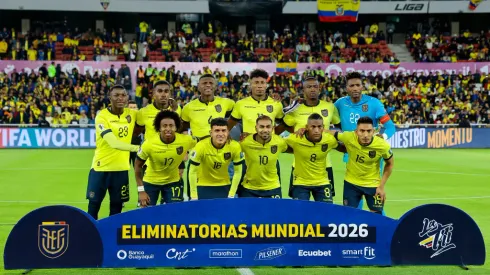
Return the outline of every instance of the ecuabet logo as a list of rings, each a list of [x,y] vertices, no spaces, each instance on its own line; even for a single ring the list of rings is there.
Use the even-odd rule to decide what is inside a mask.
[[[452,223],[444,225],[439,223],[435,220],[429,220],[428,218],[424,218],[423,222],[423,226],[421,232],[419,232],[419,237],[427,237],[418,243],[419,245],[429,249],[431,248],[434,252],[430,258],[435,257],[449,250],[456,248],[456,245],[452,241],[453,224]]]
[[[256,253],[255,260],[269,260],[277,258],[286,254],[286,251],[284,247],[269,247],[271,248],[266,248],[268,249],[261,250]]]
[[[53,259],[57,258],[61,256],[67,251],[69,243],[69,226],[66,222],[62,221],[55,222],[43,222],[38,228],[38,246],[40,251],[45,257]]]

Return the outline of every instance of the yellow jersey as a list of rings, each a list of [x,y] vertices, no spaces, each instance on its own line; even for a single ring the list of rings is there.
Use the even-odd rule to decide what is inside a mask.
[[[198,98],[193,100],[184,106],[182,113],[182,120],[190,124],[191,131],[193,136],[200,138],[210,135],[210,123],[212,119],[217,118],[224,118],[228,112],[229,113],[233,110],[235,103],[233,100],[227,98],[215,97],[214,96],[214,100],[208,103],[205,103]]]
[[[136,123],[140,126],[145,127],[145,140],[150,139],[155,136],[158,136],[158,132],[155,130],[154,125],[154,120],[156,116],[161,110],[156,108],[154,104],[150,104],[145,107],[139,110],[137,113]],[[181,116],[182,110],[180,106],[178,106],[178,108],[176,112],[179,116]],[[169,106],[166,110],[171,110],[173,109]]]
[[[297,109],[290,113],[286,114],[283,120],[284,124],[290,127],[294,127],[294,132],[302,128],[305,128],[308,120],[308,118],[311,114],[316,113],[322,116],[324,121],[324,125],[325,129],[329,129],[331,124],[336,124],[340,123],[340,117],[337,109],[333,103],[320,100],[316,106],[308,106],[305,104],[301,104]],[[327,167],[332,167],[329,153],[327,156]],[[295,167],[295,163],[293,163],[293,167]]]
[[[279,176],[278,178],[276,164],[280,154],[286,151],[288,147],[284,139],[277,135],[273,135],[270,141],[264,145],[255,140],[256,134],[254,134],[246,137],[240,144],[245,155],[245,160],[247,168],[245,176],[242,184],[245,188],[253,190],[271,190],[280,187]]]
[[[294,160],[296,164],[293,173],[293,185],[314,186],[318,186],[325,185],[330,183],[326,169],[327,165],[327,154],[333,149],[337,148],[338,143],[334,136],[328,133],[323,133],[322,138],[319,142],[312,142],[308,140],[306,136],[300,138],[295,135],[291,135],[287,138],[285,140],[288,146],[294,150]]]
[[[386,160],[390,159],[393,155],[391,148],[388,142],[382,138],[374,135],[372,142],[366,146],[359,144],[358,137],[355,132],[346,132],[342,133],[338,132],[336,135],[337,140],[343,142],[348,152],[348,159],[346,172],[344,180],[355,185],[366,187],[378,187],[381,179],[380,174],[380,159],[382,158]]]
[[[183,160],[186,153],[196,145],[196,141],[190,136],[176,133],[175,140],[168,144],[164,143],[161,139],[160,134],[144,141],[138,152],[137,157],[146,162],[147,166],[144,176],[143,181],[150,183],[150,184],[161,185],[178,182],[180,180],[179,171],[179,166]]]
[[[96,171],[126,171],[130,169],[129,160],[130,151],[123,151],[111,148],[107,142],[103,138],[104,135],[111,132],[116,136],[116,138],[126,143],[131,144],[132,136],[135,125],[136,117],[136,111],[125,107],[123,113],[119,116],[111,113],[107,108],[100,111],[95,118],[96,132],[96,145],[95,152],[92,164],[92,168]]]
[[[237,141],[231,140],[225,144],[224,148],[215,148],[210,137],[199,142],[190,153],[190,161],[193,165],[198,166],[197,181],[197,186],[218,186],[231,185],[228,170],[229,165],[232,161],[236,165],[240,165],[243,161],[243,154],[240,145]]]
[[[284,116],[281,103],[276,101],[269,97],[262,101],[257,101],[250,96],[240,100],[236,103],[231,115],[235,120],[242,120],[243,132],[252,134],[256,132],[255,128],[256,124],[256,119],[262,115],[266,115],[270,117],[273,121],[277,119],[282,119]]]

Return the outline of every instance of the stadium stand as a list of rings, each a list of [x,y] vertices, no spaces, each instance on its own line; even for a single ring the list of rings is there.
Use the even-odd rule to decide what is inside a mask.
[[[9,76],[0,71],[0,124],[38,124],[47,127],[46,120],[52,127],[71,126],[86,126],[94,123],[95,116],[98,111],[108,106],[109,102],[107,96],[108,88],[115,83],[125,85],[130,90],[132,77],[127,66],[123,65],[119,68],[111,67],[108,73],[83,74],[74,69],[70,72],[65,72],[54,62],[39,69],[39,74],[13,71]],[[364,93],[380,98],[394,122],[402,127],[420,124],[449,124],[472,123],[488,124],[490,116],[490,99],[488,92],[490,85],[488,75],[475,74],[468,76],[452,74],[405,75],[394,73],[391,77],[384,78],[379,75],[367,74],[364,79]],[[218,95],[236,100],[246,97],[249,93],[247,85],[243,85],[248,79],[247,73],[233,75],[229,72],[212,71],[207,67],[189,75],[176,72],[174,68],[140,68],[142,73],[133,78],[137,82],[135,94],[137,102],[142,106],[151,102],[151,88],[154,81],[164,79],[172,83],[174,88],[174,95],[181,107],[198,96],[196,85],[199,75],[212,72],[218,80]],[[302,94],[301,80],[310,75],[316,76],[321,84],[322,100],[334,101],[345,94],[345,80],[343,76],[338,77],[325,75],[319,70],[312,70],[305,71],[302,75],[272,75],[269,80],[269,94],[276,93],[280,95],[285,105]]]
[[[281,33],[273,32],[267,35],[259,35],[254,33],[242,34],[222,28],[209,27],[207,32],[184,22],[176,33],[165,31],[159,38],[151,31],[146,22],[141,22],[137,29],[136,38],[131,41],[125,39],[122,29],[109,31],[101,30],[81,32],[76,28],[71,32],[62,33],[33,32],[26,35],[18,35],[15,29],[8,30],[4,28],[0,35],[0,58],[6,60],[44,60],[83,61],[87,60],[102,61],[113,61],[117,60],[134,61],[140,60],[149,61],[212,62],[284,62],[288,61],[297,62],[317,63],[328,62],[335,63],[358,62],[389,62],[393,54],[386,44],[384,33],[379,31],[376,22],[363,30],[352,34],[327,31],[311,32],[307,30],[301,32],[297,27],[292,29],[287,25]]]

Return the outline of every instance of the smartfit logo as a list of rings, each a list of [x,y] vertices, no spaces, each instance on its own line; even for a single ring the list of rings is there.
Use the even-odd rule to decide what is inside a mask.
[[[345,258],[353,258],[357,259],[362,257],[368,260],[372,260],[372,259],[376,258],[375,251],[375,249],[371,247],[364,247],[364,249],[352,250],[342,250],[342,257]]]
[[[286,254],[286,251],[284,247],[269,247],[271,248],[266,248],[268,249],[261,250],[256,253],[255,260],[271,260],[277,258]]]

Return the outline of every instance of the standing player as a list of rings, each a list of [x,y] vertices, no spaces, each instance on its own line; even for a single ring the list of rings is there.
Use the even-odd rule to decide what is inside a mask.
[[[341,128],[344,131],[354,131],[357,126],[357,122],[360,117],[368,117],[372,119],[374,128],[378,128],[380,122],[385,129],[384,133],[379,135],[381,137],[386,140],[392,136],[396,131],[395,126],[386,111],[381,101],[373,97],[362,94],[362,77],[360,73],[356,72],[352,72],[346,75],[347,92],[348,96],[340,98],[335,102],[335,106],[340,114]],[[349,157],[346,153],[344,156],[344,162],[348,161]],[[361,210],[363,206],[363,202],[361,199],[359,206]],[[381,164],[381,170],[383,164]]]
[[[373,212],[381,214],[383,209],[386,198],[385,186],[392,172],[394,161],[392,150],[388,142],[381,137],[375,135],[374,121],[368,117],[360,117],[357,122],[357,127],[355,132],[334,133],[335,138],[344,144],[349,155],[346,173],[344,179],[344,193],[343,195],[344,205],[356,208],[364,195],[369,209]],[[382,177],[379,172],[381,159],[384,159],[385,165]]]
[[[182,131],[186,133],[190,127],[193,136],[199,140],[209,137],[211,126],[211,121],[215,118],[224,118],[229,116],[233,109],[235,104],[233,100],[226,98],[222,98],[214,95],[217,85],[216,80],[212,74],[205,74],[200,77],[198,85],[198,90],[200,94],[199,98],[193,100],[184,106],[182,113],[183,127]]]
[[[184,189],[183,182],[179,173],[179,165],[183,160],[186,152],[194,147],[196,143],[191,136],[175,133],[181,126],[181,121],[177,113],[169,110],[165,110],[158,113],[155,118],[153,128],[159,135],[146,139],[138,153],[135,168],[135,175],[138,188],[139,203],[143,208],[148,205],[155,206],[160,195],[165,203],[183,202],[183,195]],[[143,166],[146,162],[147,168],[143,176]]]
[[[287,151],[288,147],[284,139],[277,135],[272,135],[273,127],[273,121],[269,116],[261,115],[256,120],[255,134],[250,135],[242,140],[241,145],[243,151],[245,155],[245,160],[247,169],[242,184],[239,188],[238,193],[239,197],[281,198],[282,196],[277,166],[279,154]]]
[[[131,142],[132,145],[136,145],[140,146],[142,142],[142,134],[138,135],[133,135]],[[130,164],[133,168],[134,167],[137,154],[137,152],[130,152]],[[128,106],[128,108],[133,110],[138,111],[138,107],[135,101],[129,101]]]
[[[319,97],[320,95],[319,84],[316,78],[312,77],[307,77],[303,83],[304,97],[304,103],[299,104],[285,112],[285,116],[281,125],[277,126],[275,130],[276,134],[281,134],[285,129],[291,133],[295,132],[302,128],[304,128],[309,120],[309,116],[315,113],[321,115],[324,124],[327,130],[331,124],[337,124],[341,122],[336,108],[333,103],[320,100]],[[331,185],[332,196],[335,196],[334,176],[330,156],[328,153],[327,158],[326,169]],[[291,173],[290,185],[293,185],[293,176],[295,164],[293,161],[293,166]]]
[[[226,119],[222,118],[214,118],[211,122],[210,138],[201,140],[190,154],[189,177],[191,196],[192,200],[199,199],[212,199],[234,197],[238,186],[242,176],[243,155],[241,151],[240,144],[236,141],[228,139],[229,133]],[[231,185],[228,171],[228,165],[233,162],[234,168],[234,173]]]
[[[86,196],[89,201],[88,212],[94,219],[98,219],[98,213],[107,191],[109,191],[110,199],[110,215],[121,213],[124,202],[129,201],[129,181],[128,170],[131,168],[128,161],[129,157],[129,152],[134,152],[138,151],[139,146],[130,144],[135,125],[136,115],[135,111],[125,107],[128,101],[128,94],[124,87],[120,85],[114,85],[109,92],[111,106],[106,109],[100,111],[97,115],[95,120],[96,128],[96,148],[89,176]]]
[[[312,195],[315,201],[333,203],[333,187],[327,171],[327,154],[333,149],[338,148],[338,143],[334,136],[329,133],[324,133],[324,119],[320,114],[314,113],[307,117],[306,130],[302,138],[292,135],[285,139],[289,147],[293,149],[294,153],[294,160],[296,164],[295,168],[292,173],[292,185],[290,188],[290,195],[293,199],[306,200],[310,200],[310,195]]]
[[[209,137],[211,128],[211,121],[215,118],[224,118],[229,116],[234,107],[235,103],[232,99],[217,97],[215,93],[217,86],[216,80],[212,74],[204,74],[199,79],[198,86],[198,90],[200,94],[199,98],[193,100],[184,106],[182,113],[183,127],[182,131],[186,133],[190,127],[192,136],[193,136],[199,141]],[[190,189],[189,174],[187,174],[187,196],[191,198]],[[190,169],[186,171],[189,173]]]

